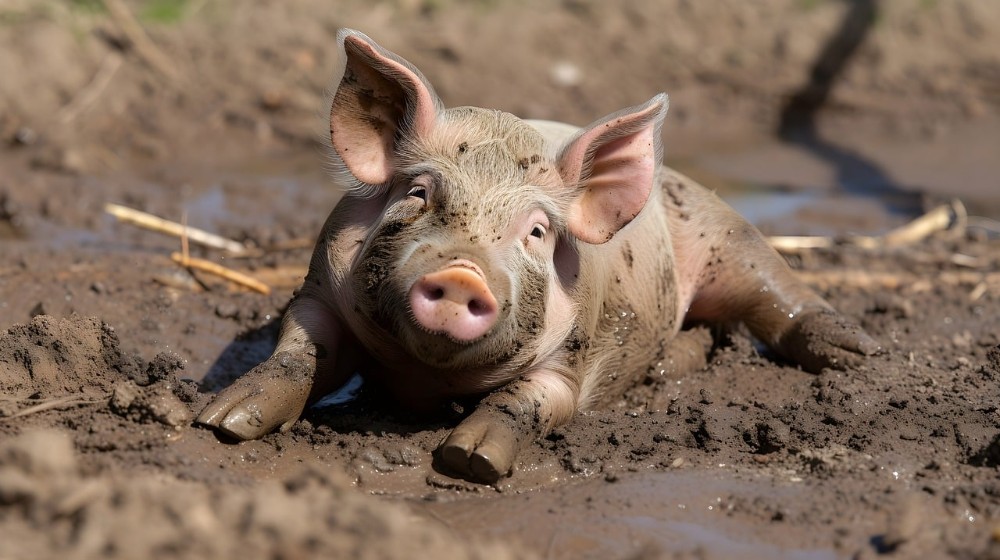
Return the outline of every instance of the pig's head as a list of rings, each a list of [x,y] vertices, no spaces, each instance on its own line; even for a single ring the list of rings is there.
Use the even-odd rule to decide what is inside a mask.
[[[549,146],[536,128],[505,112],[468,107],[445,109],[419,70],[356,31],[342,30],[339,36],[343,72],[331,101],[330,131],[337,173],[363,222],[343,283],[348,306],[346,322],[372,352],[397,371],[431,370],[462,375],[464,381],[448,381],[459,392],[481,391],[506,382],[533,364],[557,360],[575,320],[574,294],[580,284],[578,243],[604,244],[639,213],[649,196],[660,159],[659,130],[667,107],[664,95],[596,122],[563,146]]]

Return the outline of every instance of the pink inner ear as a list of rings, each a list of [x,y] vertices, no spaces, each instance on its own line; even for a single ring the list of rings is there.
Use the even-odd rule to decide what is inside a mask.
[[[398,84],[391,81],[363,61],[353,56],[347,60],[343,82],[336,92],[331,112],[331,143],[352,175],[363,183],[375,185],[387,182],[392,173],[392,153],[397,124],[403,117],[405,91]]]
[[[403,126],[409,134],[420,135],[427,134],[433,125],[437,111],[436,95],[420,74],[406,62],[359,35],[346,35],[344,40],[345,72],[335,96],[330,116],[332,145],[351,174],[361,182],[372,185],[384,184],[390,180],[394,171],[395,142]]]
[[[410,132],[419,135],[426,134],[431,128],[436,118],[437,110],[437,97],[424,77],[410,65],[397,56],[372,43],[368,43],[356,36],[349,36],[344,40],[365,54],[374,69],[380,72],[388,79],[394,82],[406,92],[406,118],[410,127]]]
[[[579,190],[569,212],[568,223],[570,231],[580,240],[594,244],[606,243],[623,227],[638,215],[644,206],[651,192],[659,164],[659,131],[668,106],[666,94],[659,94],[642,105],[626,109],[590,125],[565,147],[559,157],[559,171],[565,185]]]
[[[591,158],[589,178],[584,178],[585,190],[570,215],[569,226],[577,237],[589,243],[603,243],[607,241],[642,210],[651,191],[657,165],[655,158],[654,125],[650,125],[634,133],[607,143],[597,149]]]

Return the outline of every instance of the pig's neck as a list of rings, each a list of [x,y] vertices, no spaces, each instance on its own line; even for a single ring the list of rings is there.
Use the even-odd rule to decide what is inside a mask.
[[[679,330],[681,317],[678,307],[678,283],[662,191],[654,188],[643,211],[608,242],[600,245],[580,244],[581,276],[577,293],[579,335],[586,340],[576,361],[575,374],[581,388],[579,401],[581,410],[602,405],[636,380],[636,376],[654,365],[666,351],[666,346]]]

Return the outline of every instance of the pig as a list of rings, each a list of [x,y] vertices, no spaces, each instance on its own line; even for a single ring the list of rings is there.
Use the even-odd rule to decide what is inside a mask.
[[[444,470],[471,480],[493,482],[510,473],[519,449],[582,412],[607,404],[654,364],[679,352],[706,351],[704,339],[680,331],[685,322],[743,323],[756,338],[807,371],[854,367],[879,349],[877,342],[799,281],[758,231],[706,188],[662,164],[661,130],[669,103],[665,93],[605,117],[581,129],[561,123],[524,120],[502,111],[473,107],[446,108],[416,67],[355,30],[339,31],[339,77],[330,101],[329,126],[334,178],[344,193],[322,228],[304,283],[285,312],[275,353],[224,390],[200,414],[198,422],[244,441],[290,427],[311,403],[345,383],[356,370],[408,410],[429,411],[456,399],[481,397],[473,410],[448,434],[436,452]]]

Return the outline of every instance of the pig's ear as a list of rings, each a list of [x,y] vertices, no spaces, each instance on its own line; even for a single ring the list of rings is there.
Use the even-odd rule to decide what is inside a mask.
[[[668,104],[667,96],[661,93],[642,105],[629,108],[604,118],[583,129],[560,153],[558,161],[560,174],[565,185],[579,189],[570,210],[568,222],[569,229],[576,237],[588,243],[599,244],[609,240],[638,214],[648,200],[662,155],[660,132]]]
[[[341,74],[332,101],[330,116],[330,136],[333,148],[348,171],[360,182],[369,185],[385,184],[392,177],[397,143],[406,135],[425,135],[432,127],[441,104],[433,89],[420,72],[408,62],[381,47],[364,34],[350,29],[341,29],[337,38],[340,51]]]

